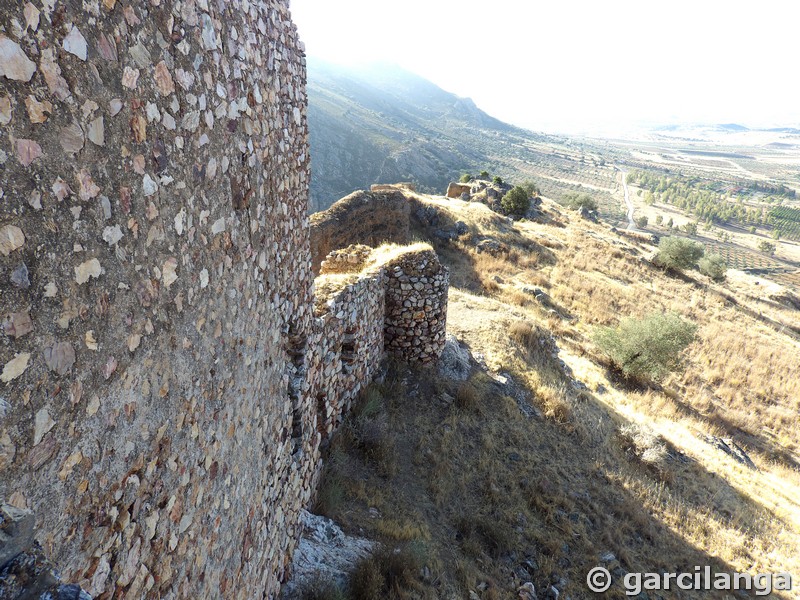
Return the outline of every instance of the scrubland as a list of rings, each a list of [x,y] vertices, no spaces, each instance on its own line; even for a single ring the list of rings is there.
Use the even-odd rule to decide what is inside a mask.
[[[655,248],[613,234],[604,223],[592,223],[545,200],[542,222],[511,222],[480,204],[423,197],[446,218],[466,222],[470,232],[453,241],[433,241],[443,262],[451,268],[448,328],[482,364],[466,382],[448,380],[434,369],[420,370],[390,362],[383,380],[371,385],[330,445],[316,509],[340,522],[347,531],[379,540],[391,552],[359,566],[350,594],[355,597],[444,598],[515,598],[518,585],[531,580],[542,598],[552,584],[567,598],[591,597],[584,581],[589,570],[603,564],[616,576],[607,598],[626,597],[619,580],[627,572],[681,572],[707,565],[718,571],[760,573],[791,572],[800,583],[800,344],[791,326],[800,322],[800,314],[743,292],[729,281],[715,282],[697,272],[669,273],[651,264]],[[682,367],[656,382],[624,378],[593,341],[597,327],[616,325],[622,317],[672,312],[697,326],[697,336],[682,357]],[[505,246],[499,253],[477,252],[476,242],[489,237]],[[719,441],[746,454],[751,466],[720,449]],[[681,598],[716,596],[683,591]],[[431,237],[422,229],[414,234],[420,241]]]

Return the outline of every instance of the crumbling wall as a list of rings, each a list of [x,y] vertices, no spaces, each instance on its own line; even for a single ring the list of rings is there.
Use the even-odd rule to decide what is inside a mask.
[[[352,244],[343,249],[335,250],[327,255],[320,265],[320,274],[341,273],[347,273],[361,271],[373,252],[373,248],[362,244]]]
[[[67,580],[100,597],[261,598],[275,593],[293,542],[298,512],[311,493],[315,441],[310,427],[297,428],[292,388],[313,323],[307,214],[308,164],[304,57],[285,0],[107,0],[43,2],[33,0],[0,4],[0,314],[7,315],[0,341],[0,497],[36,513],[37,539]]]
[[[371,381],[380,365],[384,349],[383,317],[385,312],[384,276],[382,271],[365,274],[346,286],[328,300],[322,313],[315,321],[313,350],[310,357],[308,380],[308,398],[318,413],[317,427],[323,439],[327,439],[339,424],[363,386]]]
[[[327,210],[310,215],[312,266],[315,273],[319,272],[320,264],[330,252],[349,245],[360,243],[374,247],[384,242],[393,242],[403,244],[409,243],[412,203],[401,190],[382,192],[358,191],[338,201]]]

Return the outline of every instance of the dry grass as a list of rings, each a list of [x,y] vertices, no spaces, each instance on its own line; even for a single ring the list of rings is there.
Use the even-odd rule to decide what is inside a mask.
[[[397,259],[403,255],[434,250],[429,243],[423,242],[415,242],[415,243],[404,245],[392,243],[386,243],[374,249],[364,267],[363,271],[368,271],[375,268]]]
[[[452,275],[447,328],[480,354],[491,371],[508,373],[527,388],[544,419],[528,418],[485,374],[459,385],[395,365],[380,392],[379,411],[355,411],[333,442],[321,497],[333,498],[325,510],[347,527],[395,544],[424,541],[429,552],[421,564],[432,572],[427,583],[416,577],[406,598],[466,597],[475,590],[481,598],[513,597],[519,565],[526,561],[536,566],[529,578],[543,590],[554,572],[567,580],[566,595],[584,598],[583,579],[605,551],[614,553],[617,563],[628,571],[650,572],[706,564],[724,571],[800,573],[800,429],[796,425],[800,404],[800,343],[726,299],[724,286],[666,275],[648,264],[642,250],[617,239],[601,226],[581,222],[562,228],[532,223],[510,225],[477,206],[436,199],[477,236],[491,236],[509,245],[511,252],[496,257],[475,253],[469,239],[436,248]],[[615,325],[621,317],[642,315],[657,311],[673,311],[699,325],[698,339],[686,355],[685,370],[648,389],[632,389],[614,380],[589,340],[595,325]],[[755,472],[703,441],[705,435],[731,437],[751,455],[759,470]],[[519,289],[525,285],[545,288],[559,312],[555,315]],[[577,389],[558,359],[563,359],[588,389]],[[377,427],[377,447],[392,448],[388,454],[370,449],[370,428]],[[561,350],[554,357],[551,334]]]

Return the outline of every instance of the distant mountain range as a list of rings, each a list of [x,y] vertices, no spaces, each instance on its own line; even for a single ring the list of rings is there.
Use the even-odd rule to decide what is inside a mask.
[[[448,182],[458,178],[465,170],[503,172],[503,157],[519,153],[527,142],[542,137],[499,121],[479,109],[472,100],[446,92],[431,82],[393,65],[375,65],[358,69],[342,67],[314,59],[308,59],[309,122],[311,153],[311,211],[322,210],[343,196],[376,183],[415,182],[421,191],[443,193]]]

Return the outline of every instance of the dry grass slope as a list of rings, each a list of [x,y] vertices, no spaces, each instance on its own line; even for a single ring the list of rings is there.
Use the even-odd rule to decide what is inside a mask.
[[[431,241],[451,271],[448,328],[481,356],[492,373],[504,372],[526,387],[539,417],[526,417],[489,374],[479,372],[464,384],[443,380],[435,373],[391,365],[385,381],[372,387],[332,442],[318,508],[343,523],[344,527],[414,554],[422,569],[405,584],[377,583],[385,598],[466,598],[471,590],[481,598],[512,598],[522,581],[532,580],[540,591],[555,582],[569,598],[586,598],[585,575],[610,552],[609,568],[632,572],[682,571],[706,564],[720,570],[800,574],[800,429],[795,426],[800,409],[800,343],[774,324],[798,317],[766,303],[731,301],[732,290],[701,275],[672,276],[649,264],[654,248],[617,238],[602,224],[591,224],[547,202],[551,224],[509,223],[479,205],[439,199],[424,200],[470,229],[456,241]],[[615,326],[621,318],[656,312],[673,312],[698,325],[698,336],[684,357],[684,369],[653,385],[634,384],[618,377],[591,340],[597,326]],[[752,470],[707,442],[708,436],[731,439],[748,452],[758,469]],[[475,251],[476,242],[488,235],[506,245],[507,251],[492,255]],[[624,598],[624,590],[617,582],[605,597]],[[543,296],[529,293],[534,286],[547,293]],[[412,234],[426,240],[426,230]]]

